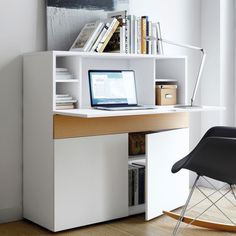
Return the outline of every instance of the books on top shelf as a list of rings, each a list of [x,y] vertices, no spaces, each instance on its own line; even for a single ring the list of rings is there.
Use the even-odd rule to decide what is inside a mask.
[[[69,80],[74,79],[73,73],[72,75],[67,68],[56,68],[56,80]]]
[[[148,16],[142,16],[128,15],[126,10],[123,11],[111,12],[107,14],[107,19],[94,22],[86,24],[82,29],[78,36],[69,50],[75,50],[87,52],[116,52],[120,53],[143,54],[157,54],[162,52],[159,41],[157,39],[159,33],[160,35],[160,28],[158,23],[154,23],[149,20]]]
[[[119,21],[115,18],[112,19],[110,18],[107,19],[99,22],[89,23],[84,26],[76,39],[70,49],[70,50],[75,51],[79,51],[90,52],[88,51],[95,52],[103,52],[103,51],[119,24]]]
[[[76,105],[77,100],[73,99],[73,97],[68,94],[56,94],[56,110],[69,109],[74,109],[75,107],[75,103]]]

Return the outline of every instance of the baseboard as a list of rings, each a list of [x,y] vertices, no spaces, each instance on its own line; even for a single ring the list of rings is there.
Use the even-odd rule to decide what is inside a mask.
[[[0,209],[0,223],[6,223],[14,221],[21,220],[23,218],[22,215],[22,207],[20,206],[15,206],[17,207],[10,208]]]

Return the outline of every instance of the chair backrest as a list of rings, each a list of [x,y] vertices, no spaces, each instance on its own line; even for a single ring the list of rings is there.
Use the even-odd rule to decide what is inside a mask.
[[[236,138],[236,127],[217,126],[210,128],[205,134],[202,139],[209,137],[223,137],[232,138]]]
[[[199,174],[219,180],[231,184],[236,184],[236,128],[232,127],[214,127],[209,129],[196,147],[186,158],[187,159],[182,167],[193,171]]]

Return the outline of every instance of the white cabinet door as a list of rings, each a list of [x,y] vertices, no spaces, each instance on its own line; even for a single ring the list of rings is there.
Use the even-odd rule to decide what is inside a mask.
[[[126,216],[128,215],[128,168],[127,164],[128,142],[128,134],[119,134],[117,135],[109,135],[55,140],[55,200],[55,231],[81,226],[104,221]]]
[[[146,151],[147,155],[146,172],[146,195],[145,193],[146,201],[146,220],[149,220],[162,214],[162,210],[172,210],[183,205],[187,197],[189,185],[189,180],[188,171],[182,170],[176,174],[171,174],[171,169],[174,163],[188,154],[189,148],[189,132],[187,128],[185,129],[179,129],[149,134],[146,135]]]

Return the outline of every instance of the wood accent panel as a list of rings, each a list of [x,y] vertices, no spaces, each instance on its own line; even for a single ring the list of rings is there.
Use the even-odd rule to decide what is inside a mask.
[[[188,113],[172,113],[168,114],[161,114],[133,116],[110,117],[98,118],[84,118],[58,115],[54,115],[54,129],[53,133],[54,139],[58,139],[78,137],[89,136],[124,133],[132,132],[153,131],[158,131],[167,129],[182,128],[188,127]]]
[[[231,232],[236,232],[236,226],[234,225],[218,223],[219,222],[213,222],[205,220],[194,220],[194,218],[190,217],[184,217],[182,221],[183,222],[187,224],[191,223],[191,225],[194,225],[200,227],[216,230]],[[179,214],[173,213],[174,212],[163,211],[164,214],[174,219],[179,220],[180,216]]]

